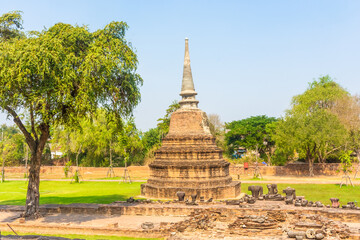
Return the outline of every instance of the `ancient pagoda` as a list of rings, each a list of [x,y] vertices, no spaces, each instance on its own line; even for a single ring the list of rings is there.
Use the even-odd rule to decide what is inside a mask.
[[[141,195],[150,198],[160,198],[173,199],[177,198],[176,192],[183,191],[188,196],[192,194],[196,194],[207,199],[211,198],[215,199],[236,198],[240,193],[240,182],[232,182],[232,178],[229,174],[229,163],[223,159],[222,150],[215,145],[215,138],[210,132],[208,119],[205,112],[201,111],[198,107],[199,101],[195,99],[196,94],[194,86],[190,64],[190,60],[188,44],[188,39],[185,39],[185,53],[182,84],[180,95],[183,99],[179,102],[181,107],[171,115],[169,133],[163,140],[161,148],[155,152],[155,159],[153,163],[149,164],[151,174],[146,184],[142,184],[141,189]]]

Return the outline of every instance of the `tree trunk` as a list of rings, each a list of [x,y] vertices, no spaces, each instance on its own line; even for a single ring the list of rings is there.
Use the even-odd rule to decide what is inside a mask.
[[[313,170],[314,163],[314,159],[313,158],[309,158],[308,160],[309,168],[309,175],[310,177],[314,177],[314,168]]]
[[[30,163],[27,194],[26,201],[25,210],[22,216],[26,218],[32,219],[40,217],[39,206],[40,190],[39,192],[40,178],[40,173],[41,161],[44,148],[49,136],[49,126],[44,124],[39,127],[42,133],[40,139],[35,142],[35,144],[29,146],[31,151],[31,158]]]
[[[112,141],[110,141],[109,149],[109,153],[110,157],[109,155],[110,159],[110,167],[112,167],[112,151],[111,147]]]
[[[41,152],[37,150],[38,151],[32,151],[31,159],[30,161],[29,178],[26,201],[25,210],[24,214],[23,212],[23,217],[32,218],[37,218],[40,216],[39,211],[39,202],[40,194],[39,190],[40,178],[40,168],[41,164],[42,150]]]
[[[25,144],[26,151],[25,155],[26,153],[25,158],[25,171],[24,178],[27,178],[28,176],[28,162],[29,156],[28,152],[29,150],[27,145]]]
[[[1,178],[1,182],[4,182],[5,180],[5,159],[4,157],[2,163]]]

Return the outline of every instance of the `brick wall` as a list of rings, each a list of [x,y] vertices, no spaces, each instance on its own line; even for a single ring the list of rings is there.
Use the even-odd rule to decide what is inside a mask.
[[[309,169],[308,164],[301,164],[297,163],[295,164],[288,164],[284,166],[260,166],[259,169],[263,176],[309,176]],[[314,175],[335,176],[340,176],[343,174],[340,170],[342,166],[338,163],[314,163]],[[254,170],[254,166],[249,164],[249,169],[245,172],[243,165],[230,165],[230,171],[231,175],[236,176],[239,174],[241,175],[248,174],[253,174]],[[358,165],[354,163],[353,168],[353,172],[355,172]],[[360,177],[360,172],[359,175]]]
[[[81,174],[84,179],[92,179],[105,178],[109,169],[104,167],[80,167],[79,169]],[[43,179],[58,179],[65,178],[62,166],[42,166],[40,172],[40,177]],[[132,179],[146,179],[149,175],[149,170],[148,166],[131,166],[127,168]],[[25,171],[24,167],[5,167],[5,173],[7,178],[19,178],[23,177]],[[120,167],[118,168],[113,168],[114,172],[117,177],[122,177],[124,174],[124,168]],[[71,167],[71,171],[74,172],[77,167]],[[71,176],[71,174],[68,175]]]
[[[259,167],[260,171],[263,176],[309,176],[308,165],[306,164],[289,164],[285,166],[263,166]],[[328,163],[326,164],[314,164],[314,171],[315,175],[334,176],[341,176],[342,172],[337,170],[340,169],[340,164],[334,163]],[[108,170],[108,168],[101,167],[97,168],[93,167],[81,167],[80,171],[84,179],[105,178]],[[41,169],[41,178],[46,179],[53,179],[64,178],[63,167],[61,166],[43,166]],[[132,179],[147,179],[150,174],[149,166],[129,166],[128,170]],[[235,181],[240,173],[240,177],[246,174],[252,175],[254,171],[254,166],[250,165],[246,173],[244,171],[243,165],[230,165],[230,174]],[[18,178],[24,176],[24,167],[6,167],[5,170],[7,178]],[[124,173],[124,168],[113,168],[116,176],[121,177]],[[353,173],[354,173],[358,165],[354,164],[353,169]],[[72,167],[72,171],[73,173],[76,167]]]

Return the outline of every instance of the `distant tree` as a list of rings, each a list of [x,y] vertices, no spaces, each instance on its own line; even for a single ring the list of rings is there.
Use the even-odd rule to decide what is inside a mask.
[[[274,143],[272,139],[267,125],[277,121],[277,119],[273,117],[268,117],[264,115],[247,118],[242,120],[230,122],[225,124],[227,131],[225,135],[225,139],[226,143],[229,147],[228,154],[233,154],[234,150],[240,147],[244,147],[249,150],[253,150],[258,151],[261,155],[265,155],[269,148],[273,147]]]
[[[213,136],[215,137],[216,141],[216,145],[225,151],[226,150],[225,137],[225,126],[223,122],[221,120],[219,115],[217,114],[207,114],[208,118],[210,127],[210,131]]]
[[[56,127],[53,132],[53,136],[51,141],[53,145],[58,146],[72,161],[77,165],[94,167],[103,166],[123,166],[124,164],[125,154],[128,158],[128,164],[141,164],[144,157],[144,149],[141,137],[141,132],[137,130],[133,119],[131,118],[127,121],[123,121],[121,130],[115,120],[111,121],[106,119],[106,112],[103,108],[98,110],[92,119],[88,118],[84,118],[80,120],[80,128],[69,128],[62,126]]]
[[[21,13],[23,12],[19,11],[12,11],[2,15],[0,18],[0,40],[1,42],[8,41],[12,39],[15,39],[20,38],[25,36],[23,32],[21,32],[23,22]]]
[[[169,106],[165,113],[164,117],[157,119],[158,123],[156,128],[152,128],[145,132],[142,139],[146,150],[146,159],[150,161],[154,158],[154,152],[161,146],[162,140],[165,137],[169,131],[170,122],[171,114],[180,108],[180,104],[175,100]]]
[[[342,98],[337,100],[330,110],[334,114],[335,114],[348,131],[349,135],[348,141],[346,145],[347,149],[353,150],[356,154],[359,162],[360,162],[360,96],[358,95],[352,96],[346,95]]]
[[[19,166],[24,158],[24,137],[20,134],[16,128],[11,126],[6,126],[4,123],[0,128],[0,147],[1,171],[1,182],[4,182],[5,178],[5,166]]]
[[[210,130],[211,132],[214,136],[220,133],[224,129],[224,125],[220,118],[221,117],[217,114],[208,114],[208,119],[210,123]]]
[[[285,117],[279,122],[274,137],[277,147],[287,152],[298,152],[300,158],[305,158],[309,165],[309,170],[310,176],[314,176],[313,169],[313,164],[315,160],[324,161],[328,155],[337,151],[341,150],[345,143],[347,138],[347,133],[344,127],[336,116],[329,111],[335,105],[336,101],[349,94],[328,76],[324,76],[309,84],[309,88],[302,94],[295,96],[292,101],[292,108],[287,112]]]
[[[141,77],[136,73],[137,61],[136,55],[125,38],[125,33],[128,26],[123,22],[113,22],[93,33],[84,26],[72,26],[68,24],[59,23],[41,32],[34,32],[27,38],[21,38],[11,37],[0,42],[0,83],[2,87],[0,91],[0,108],[13,117],[14,121],[23,134],[31,152],[31,158],[28,187],[24,217],[39,217],[39,178],[42,155],[50,134],[50,128],[55,124],[62,124],[70,126],[79,125],[79,118],[96,112],[97,107],[101,106],[119,119],[123,116],[129,115],[140,100],[139,86],[142,82]],[[22,113],[28,114],[30,121],[30,128],[25,126],[21,117]]]
[[[117,146],[118,151],[121,155],[123,162],[126,161],[129,166],[129,163],[133,165],[142,165],[144,160],[145,155],[145,151],[143,142],[141,138],[141,132],[136,128],[133,117],[132,118],[128,120],[124,126],[123,131],[118,135]]]
[[[171,114],[180,108],[180,103],[179,105],[178,101],[174,100],[168,108],[164,117],[160,118],[157,120],[158,122],[157,126],[160,132],[162,138],[167,135],[167,134],[169,131],[170,122]]]
[[[19,166],[24,159],[24,148],[25,140],[22,134],[13,126],[8,126],[4,124],[0,126],[0,139],[3,144],[2,158],[4,162],[4,165],[11,166]]]
[[[158,128],[152,128],[150,129],[144,133],[143,138],[144,143],[146,148],[149,149],[150,149],[155,146],[155,147],[159,147],[157,146],[161,145],[161,138],[160,129]]]
[[[274,138],[276,142],[276,146],[288,153],[298,152],[299,158],[303,158],[309,163],[309,172],[310,176],[314,176],[313,169],[313,164],[315,160],[324,157],[333,152],[340,149],[342,147],[347,136],[345,129],[336,116],[324,111],[317,111],[309,115],[294,114],[286,117],[281,121],[279,123]]]

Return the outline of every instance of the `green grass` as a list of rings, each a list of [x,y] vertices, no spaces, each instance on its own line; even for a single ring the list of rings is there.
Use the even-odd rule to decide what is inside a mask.
[[[136,196],[140,195],[140,182],[127,183],[109,182],[84,182],[77,184],[61,181],[42,181],[40,185],[40,204],[59,204],[82,203],[110,203],[116,201],[122,201],[132,196]],[[360,185],[354,187],[350,186],[344,186],[341,188],[335,184],[278,184],[279,193],[283,194],[282,190],[289,186],[296,189],[296,195],[303,196],[308,200],[315,201],[320,201],[326,204],[330,204],[330,198],[334,197],[339,198],[341,203],[345,204],[350,201],[355,201],[360,202]],[[24,205],[26,196],[27,183],[23,181],[9,181],[11,182],[0,183],[0,204],[5,205]],[[249,185],[261,185],[264,189],[264,195],[267,191],[266,184],[256,183],[242,183],[241,191],[250,194],[247,190]]]
[[[252,177],[254,178],[247,179],[245,180],[254,181],[267,181],[267,179],[256,177]]]
[[[343,185],[341,189],[338,184],[277,184],[279,193],[283,195],[282,190],[289,186],[296,189],[296,196],[305,196],[306,199],[310,201],[320,201],[324,204],[331,204],[330,198],[339,198],[341,204],[346,204],[347,202],[354,201],[360,202],[360,186],[358,185],[353,187],[349,185],[348,187]],[[248,186],[253,185],[259,185],[263,186],[264,194],[267,194],[267,189],[266,184],[256,183],[241,183],[241,191],[251,195],[251,192],[246,190],[248,190]]]
[[[59,204],[82,203],[110,203],[116,201],[121,201],[125,200],[131,196],[136,196],[140,194],[140,185],[143,183],[135,182],[131,183],[107,182],[90,182],[72,183],[61,181],[41,181],[40,186],[40,204]],[[0,205],[24,205],[26,200],[27,182],[23,181],[8,181],[0,184]]]
[[[54,234],[48,235],[50,234],[41,234],[43,236],[52,236],[68,238],[72,239],[79,238],[77,239],[96,240],[100,240],[98,239],[105,240],[134,240],[138,239],[145,240],[161,240],[164,238],[142,238],[124,237],[116,236],[96,235],[92,235],[94,236],[88,235],[84,235],[66,234],[62,235]],[[2,231],[1,234],[4,235],[16,235],[12,232],[6,232]],[[40,234],[33,233],[17,233],[20,235],[38,235]]]

